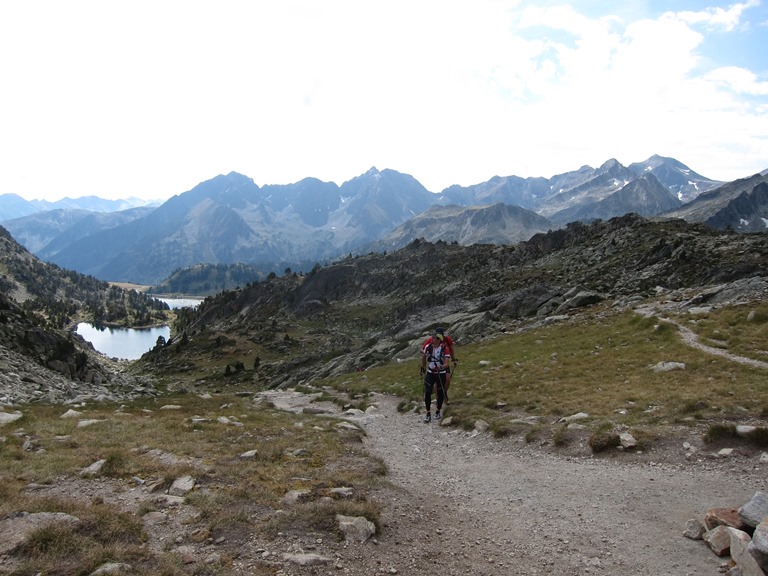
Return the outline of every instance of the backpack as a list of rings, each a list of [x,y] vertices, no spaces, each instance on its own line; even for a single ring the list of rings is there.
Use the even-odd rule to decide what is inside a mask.
[[[444,371],[436,368],[444,363],[446,348],[442,341],[437,347],[430,341],[424,349],[424,351],[426,358],[428,371],[429,370],[433,372],[438,371]]]

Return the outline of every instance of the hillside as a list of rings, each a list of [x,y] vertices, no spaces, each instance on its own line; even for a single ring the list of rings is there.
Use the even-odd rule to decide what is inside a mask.
[[[0,402],[7,403],[37,401],[59,402],[76,398],[126,398],[154,389],[147,379],[126,376],[123,367],[94,352],[93,347],[72,331],[78,321],[127,326],[139,326],[169,322],[168,306],[139,292],[124,290],[97,279],[42,262],[15,241],[6,230],[0,227],[0,369]]]
[[[598,302],[633,302],[654,296],[659,292],[716,285],[764,275],[768,267],[768,234],[739,235],[677,220],[652,220],[630,215],[590,224],[572,224],[563,229],[534,235],[530,240],[511,246],[446,244],[415,241],[397,252],[350,257],[328,266],[318,266],[304,276],[292,274],[255,283],[240,290],[226,292],[206,300],[193,314],[181,318],[176,327],[177,339],[167,349],[154,351],[150,365],[166,374],[212,363],[221,367],[236,362],[249,367],[258,363],[261,385],[280,386],[372,366],[412,352],[414,343],[433,327],[442,324],[465,343],[508,329],[518,322],[543,321]],[[210,355],[215,342],[226,343]]]
[[[167,295],[171,294],[184,295],[210,296],[222,291],[228,291],[262,279],[268,276],[270,272],[265,272],[254,266],[240,263],[227,265],[219,264],[202,264],[174,271],[165,281],[148,289],[147,294],[160,294]]]
[[[527,240],[536,233],[545,232],[556,227],[552,222],[529,210],[501,203],[485,206],[462,207],[454,205],[432,207],[402,224],[378,240],[357,251],[361,253],[367,251],[384,252],[401,248],[415,240],[440,241],[451,243],[456,242],[462,245],[481,244],[491,244],[508,245]]]
[[[54,328],[63,329],[76,320],[90,320],[98,323],[136,327],[152,325],[169,321],[168,306],[140,292],[122,289],[107,282],[41,261],[14,240],[7,230],[0,226],[0,270],[3,274],[0,283],[3,292],[27,309],[38,313]]]
[[[676,209],[665,212],[665,216],[684,219],[689,221],[700,222],[719,229],[728,229],[744,232],[765,232],[768,219],[768,174],[756,174],[755,175],[728,183],[700,195],[694,200]]]

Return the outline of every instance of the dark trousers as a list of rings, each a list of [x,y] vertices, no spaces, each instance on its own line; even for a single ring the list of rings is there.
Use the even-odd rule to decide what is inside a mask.
[[[437,373],[428,371],[425,375],[424,382],[424,400],[427,413],[431,410],[432,391],[435,389],[437,402],[436,404],[438,413],[441,410],[445,396],[445,391],[446,373],[444,372]]]

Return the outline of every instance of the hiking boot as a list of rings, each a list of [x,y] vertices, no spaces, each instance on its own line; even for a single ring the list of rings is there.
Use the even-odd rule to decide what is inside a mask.
[[[427,423],[431,422],[431,420],[432,418],[430,413],[427,413],[424,417],[424,422]]]
[[[435,421],[436,420],[439,420],[441,417],[441,412],[439,411],[437,411],[434,416]]]

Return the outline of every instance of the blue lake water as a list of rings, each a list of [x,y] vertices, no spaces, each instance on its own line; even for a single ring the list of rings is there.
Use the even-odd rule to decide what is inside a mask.
[[[196,308],[202,301],[202,299],[192,298],[164,298],[156,297],[156,299],[168,304],[171,309],[175,309],[179,308],[186,307]]]
[[[143,329],[123,328],[99,328],[89,323],[79,323],[75,332],[91,343],[96,350],[110,357],[131,360],[135,360],[154,347],[159,336],[163,336],[167,341],[170,337],[170,326],[163,326]],[[190,307],[196,307],[201,300],[177,298],[158,298],[168,304],[171,308]]]
[[[159,336],[163,336],[167,341],[170,336],[170,326],[165,326],[143,329],[121,328],[98,328],[89,323],[79,323],[75,332],[93,344],[94,348],[100,352],[110,357],[132,360],[138,359],[145,353],[154,347]]]

